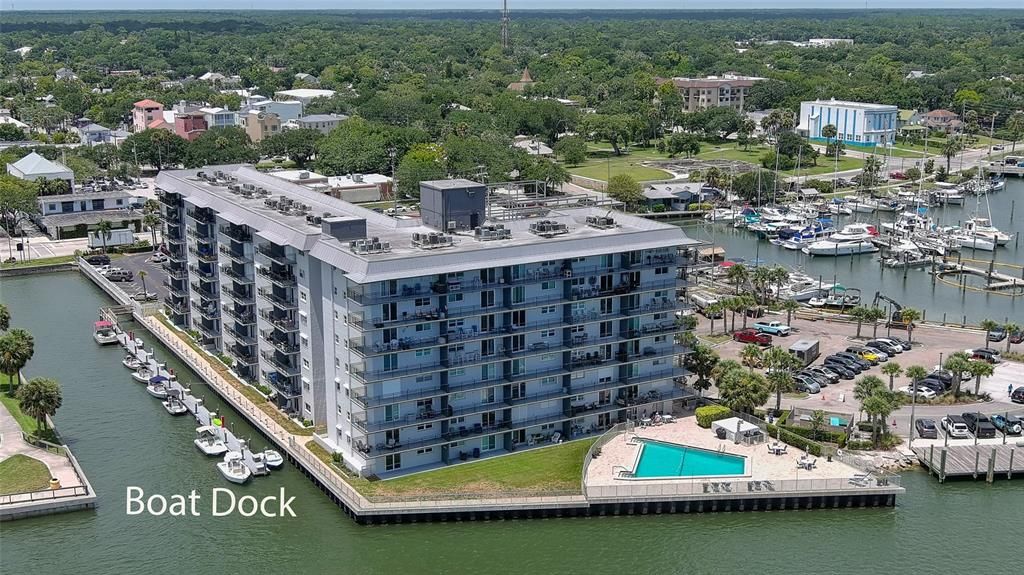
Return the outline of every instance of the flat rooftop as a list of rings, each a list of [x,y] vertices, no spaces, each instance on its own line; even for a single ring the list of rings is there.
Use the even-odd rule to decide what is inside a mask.
[[[898,106],[892,105],[860,102],[837,100],[834,99],[826,100],[817,99],[819,100],[801,102],[805,104],[826,105],[844,107],[854,109],[859,109],[869,111],[898,111]]]
[[[412,244],[413,234],[438,233],[436,229],[424,225],[420,218],[396,219],[258,171],[251,167],[234,165],[160,172],[155,182],[159,189],[184,195],[191,204],[216,210],[226,221],[249,226],[271,242],[292,246],[345,271],[349,278],[359,283],[472,270],[495,265],[509,265],[569,257],[579,257],[632,250],[666,248],[699,244],[678,227],[601,208],[552,208],[539,217],[497,221],[487,220],[484,225],[501,224],[511,231],[511,239],[479,241],[470,233],[453,234],[453,246],[426,250]],[[309,206],[308,215],[356,218],[366,220],[367,237],[390,243],[390,252],[357,254],[350,249],[349,244],[324,233],[320,225],[309,223],[304,215],[285,214],[266,204],[266,200],[283,197]],[[270,196],[246,197],[230,191],[227,185],[218,185],[196,176],[201,171],[208,174],[220,171],[233,177],[236,184],[249,184],[266,189]],[[552,237],[543,237],[530,232],[530,224],[546,219],[566,225],[568,232]],[[587,216],[612,216],[617,226],[607,229],[594,228],[586,223]],[[454,188],[474,183],[463,180],[453,180],[444,184]]]

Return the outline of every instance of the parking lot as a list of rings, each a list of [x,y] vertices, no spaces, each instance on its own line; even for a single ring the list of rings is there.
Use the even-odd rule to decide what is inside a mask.
[[[131,271],[133,275],[132,281],[118,283],[122,290],[130,296],[143,291],[143,287],[139,272],[146,271],[145,284],[145,291],[157,294],[157,301],[162,301],[167,294],[167,289],[164,283],[167,276],[160,263],[155,263],[149,260],[153,257],[153,252],[145,252],[112,258],[111,266]]]

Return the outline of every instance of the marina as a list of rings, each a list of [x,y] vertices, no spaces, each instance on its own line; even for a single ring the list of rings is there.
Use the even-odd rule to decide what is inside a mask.
[[[942,483],[948,478],[984,478],[986,482],[992,483],[997,476],[1012,479],[1015,474],[1024,473],[1024,450],[1021,445],[1006,444],[1000,445],[950,446],[938,446],[932,445],[913,448],[913,452],[922,465]]]

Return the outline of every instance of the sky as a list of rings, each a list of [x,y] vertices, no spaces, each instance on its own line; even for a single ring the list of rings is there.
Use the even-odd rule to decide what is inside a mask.
[[[510,10],[544,9],[548,10],[569,9],[733,9],[864,9],[887,9],[910,8],[934,9],[965,8],[1024,8],[1023,0],[634,0],[626,2],[619,0],[509,0]],[[140,5],[150,10],[165,9],[183,10],[194,9],[284,9],[288,10],[403,9],[495,9],[499,9],[501,0],[352,0],[304,0],[299,7],[291,3],[284,5],[278,0],[150,0],[142,4],[135,0],[0,0],[0,6],[9,10],[12,2],[16,10],[136,10]]]

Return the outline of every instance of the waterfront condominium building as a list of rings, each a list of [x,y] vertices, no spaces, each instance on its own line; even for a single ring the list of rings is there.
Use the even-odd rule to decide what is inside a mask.
[[[165,210],[169,251],[167,314],[176,325],[191,330],[208,349],[230,356],[237,374],[267,391],[284,411],[316,423],[315,439],[362,475],[388,476],[583,437],[625,420],[672,410],[674,401],[690,396],[679,361],[685,352],[678,315],[697,245],[677,227],[594,207],[550,207],[543,217],[532,217],[507,206],[488,205],[488,187],[466,180],[423,182],[421,188],[422,218],[395,219],[242,166],[161,172],[156,182]]]
[[[822,131],[825,126],[832,125],[837,128],[838,138],[847,144],[858,146],[886,145],[894,142],[898,127],[898,106],[835,100],[825,100],[806,101],[801,103],[798,132],[813,140],[825,141]]]

